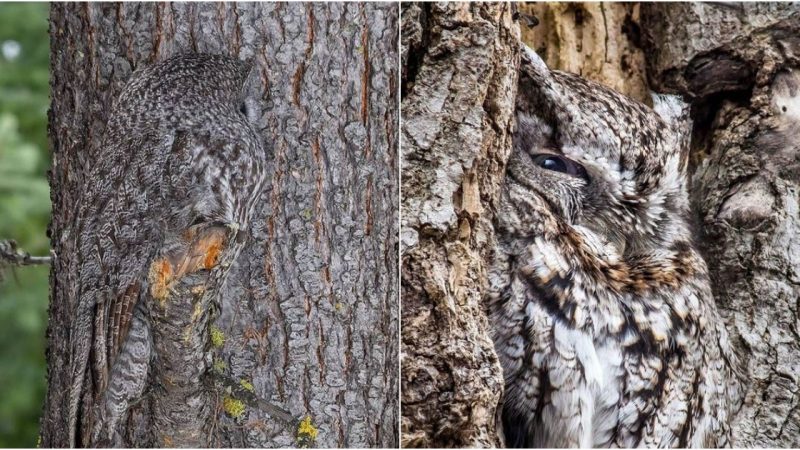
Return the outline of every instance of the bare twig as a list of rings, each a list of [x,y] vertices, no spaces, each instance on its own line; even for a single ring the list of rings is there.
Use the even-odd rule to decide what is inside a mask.
[[[211,375],[218,381],[237,398],[243,401],[247,404],[262,411],[292,427],[296,428],[300,422],[300,420],[291,415],[289,412],[269,402],[258,396],[253,392],[243,387],[241,383],[226,375],[215,371]]]
[[[35,265],[43,265],[51,263],[51,257],[39,256],[33,256],[17,247],[16,241],[12,240],[0,240],[0,281],[3,281],[3,271],[7,268]]]
[[[16,241],[12,240],[0,240],[0,266],[15,266],[38,265],[50,264],[52,258],[48,256],[33,256],[17,247]]]

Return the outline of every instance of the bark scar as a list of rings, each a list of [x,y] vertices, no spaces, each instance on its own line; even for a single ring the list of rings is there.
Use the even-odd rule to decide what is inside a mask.
[[[166,258],[159,258],[151,265],[149,273],[149,278],[151,289],[151,294],[154,298],[163,302],[166,299],[173,275],[173,267]]]

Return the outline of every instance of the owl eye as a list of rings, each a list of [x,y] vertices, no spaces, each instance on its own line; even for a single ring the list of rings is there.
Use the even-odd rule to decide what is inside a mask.
[[[247,106],[245,102],[242,102],[239,107],[239,112],[246,117],[247,117]]]
[[[583,166],[569,159],[562,156],[551,154],[540,154],[532,156],[535,164],[544,169],[559,172],[578,177],[583,178],[588,180],[588,176],[586,171]]]

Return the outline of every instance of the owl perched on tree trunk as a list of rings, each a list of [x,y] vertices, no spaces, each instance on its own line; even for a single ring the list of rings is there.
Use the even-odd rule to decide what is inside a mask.
[[[495,346],[504,370],[505,386],[502,420],[506,444],[515,447],[718,447],[730,445],[730,418],[739,402],[736,360],[713,299],[705,263],[693,246],[687,190],[687,113],[678,100],[667,97],[655,97],[655,111],[600,85],[569,74],[549,70],[533,51],[526,49],[522,58],[517,101],[517,128],[495,221],[497,233],[487,299]]]
[[[141,399],[150,379],[158,392],[177,390],[174,399],[192,409],[212,408],[196,400],[207,365],[208,329],[215,303],[214,294],[244,242],[242,238],[264,182],[267,155],[254,123],[253,97],[248,94],[249,65],[230,57],[190,54],[171,58],[134,73],[113,105],[103,138],[86,160],[91,167],[71,234],[77,241],[78,300],[70,328],[71,361],[70,402],[67,409],[71,445],[90,446],[124,445],[127,441],[118,435],[130,407]],[[192,295],[181,294],[191,278]],[[158,422],[158,403],[154,415]]]

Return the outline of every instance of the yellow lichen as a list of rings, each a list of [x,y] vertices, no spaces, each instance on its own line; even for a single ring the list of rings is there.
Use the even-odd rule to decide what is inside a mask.
[[[227,369],[227,365],[223,360],[219,359],[215,359],[212,366],[213,370],[218,373],[222,373]]]
[[[189,325],[184,328],[182,335],[183,342],[186,344],[189,344],[192,338],[193,326]]]
[[[212,326],[210,331],[211,335],[211,342],[213,347],[218,348],[222,347],[225,342],[225,336],[223,332],[218,327]]]
[[[307,448],[312,446],[318,434],[318,430],[313,424],[310,416],[306,416],[300,423],[297,430],[297,440],[298,446],[303,448]]]
[[[191,291],[195,296],[199,296],[205,293],[206,289],[206,287],[202,285],[198,285],[191,289]]]
[[[176,385],[175,384],[174,378],[171,376],[168,375],[164,377],[164,381],[167,385],[172,386]]]
[[[241,418],[245,411],[245,406],[243,402],[229,396],[225,396],[223,399],[223,408],[226,413],[230,416],[234,418]]]
[[[247,380],[241,378],[240,382],[240,386],[246,390],[250,392],[254,392],[254,387],[252,383]]]

